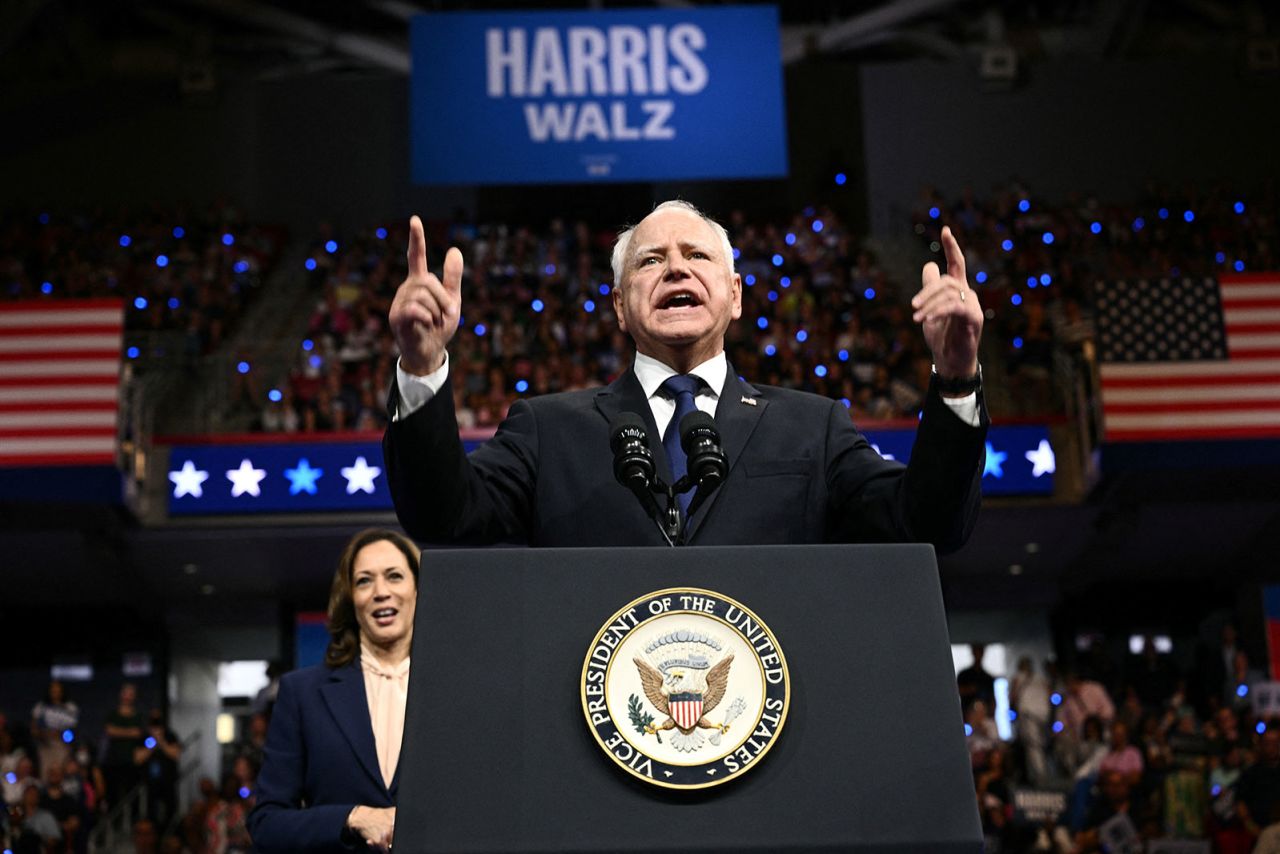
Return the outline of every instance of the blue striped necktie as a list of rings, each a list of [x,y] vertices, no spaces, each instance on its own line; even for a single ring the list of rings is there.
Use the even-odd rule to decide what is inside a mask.
[[[673,480],[678,482],[687,472],[687,456],[681,445],[679,425],[684,416],[696,410],[695,394],[703,385],[703,381],[694,375],[674,375],[663,382],[660,388],[668,398],[674,399],[676,406],[674,414],[663,435],[663,445],[671,467]],[[682,512],[686,514],[692,497],[692,490],[677,495]]]

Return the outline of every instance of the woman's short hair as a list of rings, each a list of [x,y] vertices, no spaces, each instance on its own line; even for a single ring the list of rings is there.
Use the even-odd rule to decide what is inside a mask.
[[[415,544],[402,534],[388,529],[367,529],[355,535],[346,545],[341,555],[332,582],[327,613],[327,624],[330,640],[325,657],[325,664],[331,668],[345,666],[354,660],[360,648],[359,626],[354,607],[352,579],[356,556],[366,546],[379,541],[388,541],[404,554],[417,586],[419,571],[419,551]]]

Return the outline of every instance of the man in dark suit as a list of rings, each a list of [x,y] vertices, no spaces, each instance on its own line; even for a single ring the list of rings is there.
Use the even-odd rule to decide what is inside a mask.
[[[461,317],[462,256],[456,248],[447,252],[441,279],[428,272],[421,221],[410,220],[409,276],[398,291],[389,315],[401,356],[389,402],[391,421],[384,438],[384,453],[397,514],[405,529],[420,540],[458,544],[512,542],[543,546],[661,545],[664,534],[629,491],[614,480],[608,426],[617,413],[632,412],[643,418],[659,474],[670,483],[683,474],[681,453],[666,453],[680,417],[694,407],[714,416],[730,466],[724,484],[686,520],[685,541],[695,545],[924,541],[949,550],[964,543],[977,517],[987,422],[977,352],[984,314],[967,282],[963,256],[949,229],[943,231],[948,273],[929,263],[912,305],[935,359],[935,370],[909,465],[884,460],[855,429],[840,403],[794,390],[754,386],[736,375],[724,356],[724,332],[741,313],[741,279],[733,270],[732,251],[725,229],[688,204],[668,201],[619,237],[613,253],[614,305],[621,327],[637,344],[636,362],[609,387],[520,400],[493,439],[467,458],[459,440],[445,349]]]

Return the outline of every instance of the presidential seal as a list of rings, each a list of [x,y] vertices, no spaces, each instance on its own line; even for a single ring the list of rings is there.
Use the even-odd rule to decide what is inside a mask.
[[[607,621],[590,645],[582,671],[581,688],[583,712],[595,738],[607,755],[627,772],[651,784],[676,789],[699,789],[724,783],[755,767],[776,741],[786,719],[789,700],[789,678],[785,659],[772,632],[750,609],[718,592],[695,588],[673,588],[650,593],[624,606]]]

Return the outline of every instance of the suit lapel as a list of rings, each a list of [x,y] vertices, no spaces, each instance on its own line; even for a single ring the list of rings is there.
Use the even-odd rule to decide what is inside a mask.
[[[379,767],[362,672],[357,661],[331,672],[329,679],[321,688],[321,694],[328,709],[364,769],[375,783],[378,789],[385,791],[385,784]]]
[[[660,435],[657,430],[651,407],[640,383],[633,370],[629,368],[624,374],[609,385],[597,392],[595,399],[595,405],[608,422],[624,411],[637,414],[644,420],[648,436],[648,443],[661,477],[669,482],[671,477],[670,465],[666,458]]]
[[[768,405],[768,401],[762,398],[759,391],[739,378],[730,363],[716,409],[715,421],[721,436],[721,444],[728,461],[730,475],[738,464],[749,439]],[[724,485],[708,498],[689,521],[685,539],[691,542],[714,506],[723,489]]]

